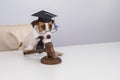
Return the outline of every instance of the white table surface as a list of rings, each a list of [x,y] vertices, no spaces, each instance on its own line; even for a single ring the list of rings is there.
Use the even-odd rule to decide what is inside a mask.
[[[120,42],[115,42],[111,43],[94,44],[84,45],[70,46],[62,47],[58,47],[54,49],[57,50],[64,52],[63,53],[65,54],[61,57],[62,59],[62,63],[58,65],[45,65],[40,63],[40,59],[45,55],[45,53],[41,54],[35,54],[24,56],[22,53],[22,51],[1,52],[0,53],[0,80],[120,80]]]

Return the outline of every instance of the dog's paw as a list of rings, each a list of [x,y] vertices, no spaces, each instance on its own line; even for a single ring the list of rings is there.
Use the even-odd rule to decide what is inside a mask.
[[[62,56],[64,54],[62,52],[56,51],[55,54],[56,52],[56,56]]]
[[[25,48],[24,51],[25,52],[32,50],[34,48],[31,46],[29,46]]]

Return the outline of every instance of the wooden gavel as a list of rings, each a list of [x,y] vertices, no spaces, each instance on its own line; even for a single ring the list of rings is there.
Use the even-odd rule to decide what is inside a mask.
[[[30,54],[37,53],[47,52],[48,57],[54,57],[55,55],[55,53],[52,42],[47,42],[49,43],[45,43],[45,47],[46,48],[42,49],[31,50],[24,52],[24,55]]]
[[[40,53],[45,52],[47,53],[47,56],[46,56],[41,59],[41,63],[45,64],[54,65],[52,64],[57,64],[61,63],[62,60],[57,56],[56,55],[55,50],[54,50],[52,42],[47,42],[49,43],[45,43],[45,48],[43,49],[29,50],[31,51],[24,52],[24,55],[36,53]]]

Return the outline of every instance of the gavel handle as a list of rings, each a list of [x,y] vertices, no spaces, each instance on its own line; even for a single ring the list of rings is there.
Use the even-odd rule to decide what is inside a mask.
[[[46,49],[35,49],[37,50],[32,50],[24,52],[22,53],[25,55],[29,54],[38,53],[46,52]]]

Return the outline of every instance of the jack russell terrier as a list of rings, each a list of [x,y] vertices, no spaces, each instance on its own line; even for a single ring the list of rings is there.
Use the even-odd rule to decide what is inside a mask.
[[[31,50],[38,49],[43,49],[44,48],[44,44],[48,42],[51,42],[51,36],[52,36],[51,32],[55,31],[57,28],[57,26],[56,26],[54,21],[56,20],[51,19],[57,16],[53,14],[42,10],[42,11],[39,12],[32,15],[33,16],[37,16],[38,18],[38,20],[36,20],[31,23],[33,27],[32,31],[31,31],[25,39],[21,47],[21,48],[23,51],[24,52]],[[56,50],[56,56],[62,56],[63,54],[64,53],[58,52]],[[56,29],[53,29],[54,28]]]

